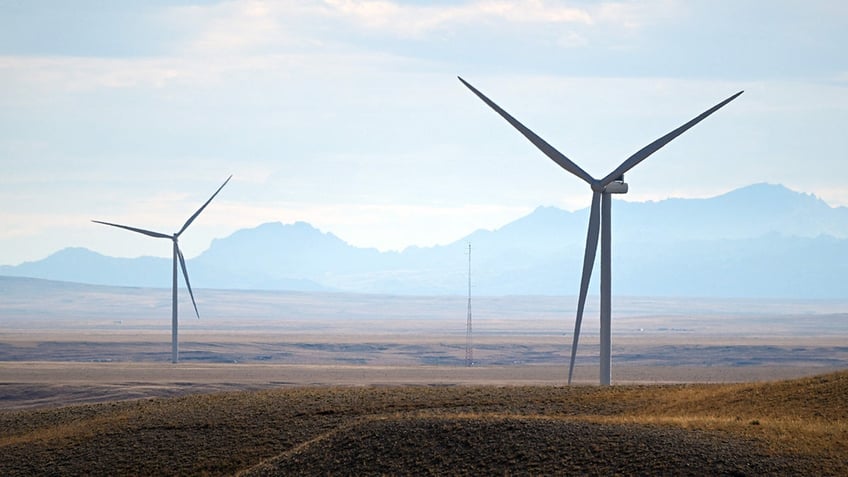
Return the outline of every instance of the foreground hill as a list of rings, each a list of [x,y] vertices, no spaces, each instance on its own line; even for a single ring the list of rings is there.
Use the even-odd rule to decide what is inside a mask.
[[[181,398],[136,400],[44,410],[0,412],[0,475],[228,475],[236,473],[249,476],[290,475],[456,474],[721,475],[846,475],[848,467],[848,371],[811,378],[760,384],[587,387],[493,387],[489,386],[315,387],[186,396]]]
[[[655,202],[615,201],[613,216],[614,242],[614,290],[621,295],[667,296],[823,298],[846,298],[847,290],[837,278],[848,273],[848,207],[832,207],[812,195],[791,191],[780,185],[756,184],[708,199],[672,199]],[[589,210],[571,212],[551,207],[543,207],[496,230],[480,230],[447,245],[388,252],[351,246],[339,237],[318,230],[306,223],[266,223],[213,241],[209,249],[188,262],[194,288],[331,291],[425,295],[462,295],[467,287],[467,243],[474,244],[474,293],[481,295],[535,294],[557,295],[577,293]],[[144,257],[130,259],[107,257],[85,249],[67,248],[36,262],[0,267],[0,274],[96,284],[155,287],[170,287],[171,259]],[[91,233],[117,233],[98,229]]]

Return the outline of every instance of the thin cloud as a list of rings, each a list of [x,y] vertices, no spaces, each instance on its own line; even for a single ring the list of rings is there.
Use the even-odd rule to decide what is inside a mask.
[[[673,0],[659,0],[646,2],[603,2],[593,9],[592,14],[597,22],[611,25],[631,31],[640,30],[654,24],[669,22],[686,15],[685,3]]]
[[[555,5],[539,0],[529,0],[518,2],[492,1],[483,1],[454,6],[416,6],[387,1],[374,1],[358,2],[350,0],[328,0],[327,4],[332,8],[329,12],[347,18],[364,27],[388,32],[402,36],[420,36],[433,31],[463,25],[492,22],[556,24],[592,24],[592,18],[586,10],[572,7]]]
[[[281,2],[229,2],[208,6],[177,7],[168,10],[161,21],[178,23],[181,28],[195,29],[195,34],[184,47],[187,52],[211,51],[222,52],[275,50],[308,47],[320,47],[330,44],[343,44],[352,39],[344,37],[353,29],[404,38],[421,38],[436,32],[475,26],[494,28],[501,24],[580,25],[592,25],[592,15],[585,9],[539,0],[526,0],[517,2],[497,1],[481,1],[451,5],[410,5],[398,2],[377,0],[371,1],[327,0],[323,3]]]

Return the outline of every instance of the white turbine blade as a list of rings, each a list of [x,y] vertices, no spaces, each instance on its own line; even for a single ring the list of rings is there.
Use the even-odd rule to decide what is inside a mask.
[[[479,91],[460,77],[457,78],[476,95],[500,115],[514,127],[540,150],[551,159],[564,169],[582,179],[587,183],[591,184],[595,181],[591,176],[569,159],[541,138],[518,121]]]
[[[94,220],[92,222],[124,229],[139,233],[153,237],[158,238],[164,238],[170,239],[174,238],[170,235],[129,226],[117,224]]]
[[[655,152],[692,127],[730,102],[743,93],[745,91],[741,91],[714,106],[688,122],[641,149],[626,160],[617,168],[607,176],[601,180],[601,185],[605,186],[617,179],[632,168]]]
[[[182,270],[183,274],[186,284],[188,290],[198,319],[199,319],[199,314],[190,284],[184,257],[181,251],[177,247],[179,260]]]
[[[593,195],[584,257],[580,291],[578,299],[578,303],[569,369],[568,384],[571,384],[583,314],[596,253],[597,249],[600,229],[600,204],[601,192],[595,191]]]
[[[216,191],[194,214],[190,217],[176,235],[179,236],[196,218],[215,197],[223,188],[229,181],[233,177],[230,175],[227,179]]]

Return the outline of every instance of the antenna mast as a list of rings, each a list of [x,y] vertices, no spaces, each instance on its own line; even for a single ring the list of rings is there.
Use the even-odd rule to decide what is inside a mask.
[[[473,366],[472,331],[471,292],[471,244],[469,241],[468,248],[468,292],[467,315],[466,340],[465,360],[467,368]]]

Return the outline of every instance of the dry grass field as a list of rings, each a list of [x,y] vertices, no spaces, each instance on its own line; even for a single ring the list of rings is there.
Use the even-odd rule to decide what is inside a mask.
[[[396,474],[512,475],[848,475],[848,371],[823,375],[761,383],[592,386],[480,386],[476,385],[310,386],[139,399],[40,409],[0,411],[0,475],[373,475]]]

